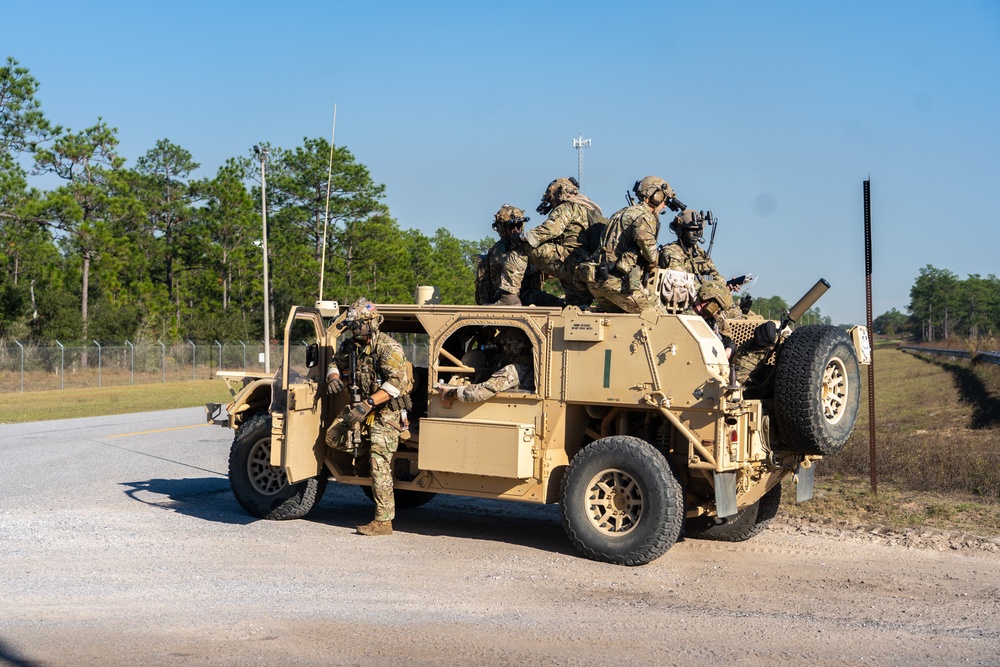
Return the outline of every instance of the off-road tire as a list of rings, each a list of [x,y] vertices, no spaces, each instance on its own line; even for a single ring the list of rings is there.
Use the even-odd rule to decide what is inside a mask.
[[[435,498],[437,494],[433,492],[426,492],[403,489],[394,489],[394,501],[397,509],[410,509],[422,506],[426,504]],[[374,498],[372,490],[370,486],[361,486],[362,490],[368,499],[374,502]]]
[[[837,327],[826,325],[810,325],[797,328],[780,349],[775,372],[775,415],[782,449],[804,454],[819,455],[831,455],[837,453],[846,443],[855,425],[860,405],[860,371],[854,346],[847,334]]]
[[[719,525],[714,517],[696,517],[686,521],[684,527],[685,535],[692,538],[718,541],[739,542],[747,540],[763,532],[776,515],[780,505],[782,485],[778,484],[770,490],[755,504],[745,507],[734,516],[727,518]]]
[[[569,539],[584,556],[595,560],[624,565],[642,565],[658,558],[676,542],[682,526],[684,514],[684,497],[679,477],[670,462],[650,444],[638,438],[627,436],[612,436],[598,440],[583,448],[571,461],[562,482],[560,493],[562,520]]]
[[[270,465],[271,437],[271,416],[262,412],[243,422],[236,432],[229,456],[229,478],[231,487],[238,503],[250,515],[258,518],[274,520],[299,519],[309,513],[322,497],[327,485],[327,477],[322,475],[290,485],[283,470]]]

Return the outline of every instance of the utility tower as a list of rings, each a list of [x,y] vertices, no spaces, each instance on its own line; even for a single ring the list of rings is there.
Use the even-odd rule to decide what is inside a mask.
[[[583,139],[582,135],[582,131],[580,131],[580,136],[573,139],[573,146],[578,152],[578,175],[577,180],[579,184],[579,189],[582,194],[584,190],[583,167],[584,158],[583,157],[583,151],[591,146],[591,139]]]

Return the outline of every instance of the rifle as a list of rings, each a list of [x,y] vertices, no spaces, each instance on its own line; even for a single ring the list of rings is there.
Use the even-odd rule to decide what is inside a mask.
[[[348,353],[349,367],[350,393],[352,405],[361,402],[360,388],[358,384],[357,375],[357,348],[352,343]],[[359,423],[354,425],[348,435],[348,441],[351,446],[352,455],[357,459],[361,443],[361,424]]]

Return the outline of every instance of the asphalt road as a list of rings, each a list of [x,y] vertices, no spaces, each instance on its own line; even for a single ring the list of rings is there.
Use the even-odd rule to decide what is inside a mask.
[[[310,518],[287,522],[257,521],[244,514],[231,495],[225,474],[231,431],[202,424],[203,410],[183,410],[0,426],[0,665],[665,665],[769,664],[1000,665],[1000,553],[968,549],[908,547],[870,535],[821,534],[778,522],[775,529],[740,545],[683,539],[662,558],[644,567],[626,568],[587,561],[576,554],[562,532],[557,508],[440,496],[423,507],[399,513],[392,537],[367,538],[354,534],[353,527],[370,519],[373,507],[358,489],[333,485]]]

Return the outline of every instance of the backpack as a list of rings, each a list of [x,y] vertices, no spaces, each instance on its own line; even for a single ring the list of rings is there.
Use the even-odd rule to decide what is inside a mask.
[[[494,301],[495,294],[493,293],[492,278],[490,268],[490,264],[489,251],[487,253],[480,255],[476,270],[475,281],[475,299],[477,305],[484,305]]]

